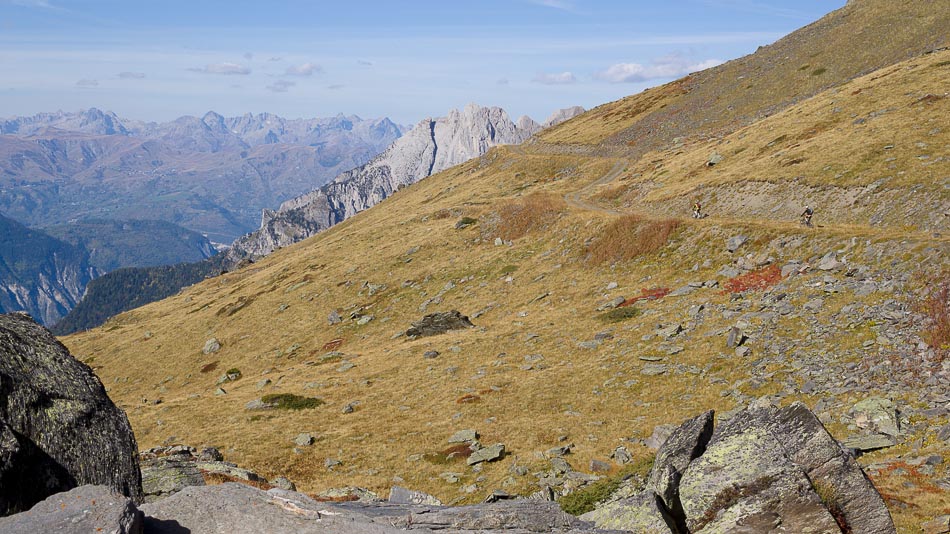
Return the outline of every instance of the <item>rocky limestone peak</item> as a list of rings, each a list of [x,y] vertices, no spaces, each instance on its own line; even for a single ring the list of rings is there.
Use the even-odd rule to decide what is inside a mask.
[[[556,111],[549,116],[541,126],[543,128],[547,128],[561,123],[585,112],[585,108],[578,106],[571,106],[573,107],[564,108]]]

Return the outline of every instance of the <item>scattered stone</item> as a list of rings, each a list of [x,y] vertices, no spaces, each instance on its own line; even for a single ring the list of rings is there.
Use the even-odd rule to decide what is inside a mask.
[[[423,357],[425,359],[434,359],[436,358],[441,354],[437,351],[433,350],[429,350],[429,351],[424,352]]]
[[[434,496],[427,494],[423,492],[406,489],[398,486],[393,486],[390,491],[388,502],[394,504],[409,504],[435,506],[441,506],[442,502]]]
[[[255,386],[256,390],[260,391],[261,390],[272,383],[271,379],[267,378],[265,378],[258,381]]]
[[[596,473],[602,473],[609,472],[611,467],[609,463],[595,459],[591,459],[589,466],[589,471]]]
[[[342,465],[342,463],[340,460],[332,458],[326,458],[324,461],[324,465],[329,471],[336,467]]]
[[[737,327],[732,327],[729,331],[727,337],[726,345],[730,348],[734,348],[738,347],[744,343],[747,339],[742,330]]]
[[[223,461],[224,458],[222,453],[216,448],[212,447],[205,447],[200,452],[197,457],[198,461],[206,462],[219,461]]]
[[[706,164],[708,167],[712,167],[720,163],[724,159],[722,155],[715,151],[708,159]]]
[[[628,450],[623,446],[618,447],[612,452],[611,457],[617,464],[623,465],[632,462],[632,456]]]
[[[494,245],[497,246],[502,246],[505,244],[503,239],[499,237],[496,237],[494,240]]]
[[[207,355],[218,352],[220,350],[221,346],[220,342],[215,338],[209,338],[205,343],[202,350],[203,354]]]
[[[469,465],[475,465],[482,462],[490,462],[503,458],[505,450],[505,445],[500,443],[474,451],[468,458],[466,463]]]
[[[365,325],[374,320],[375,317],[372,315],[362,315],[364,316],[360,316],[357,320],[357,325],[361,326]]]
[[[329,325],[332,326],[341,323],[342,319],[338,312],[334,310],[329,313],[327,319]]]
[[[194,459],[189,452],[184,455],[174,455],[152,458],[143,458],[141,468],[143,484],[144,502],[153,502],[177,493],[187,487],[204,485],[205,481]]]
[[[618,296],[598,306],[596,309],[597,312],[605,311],[609,309],[613,309],[618,307],[624,303],[626,299],[622,296]]]
[[[219,387],[214,390],[214,395],[217,396],[222,396],[227,394],[227,391],[222,388]]]
[[[476,442],[479,436],[478,432],[473,429],[465,429],[455,432],[448,440],[448,444],[459,443],[472,443]]]
[[[664,374],[669,370],[669,365],[665,364],[653,363],[649,363],[644,365],[640,372],[642,375],[649,376],[656,376]]]
[[[405,334],[411,338],[422,337],[441,334],[451,330],[465,329],[474,327],[467,317],[462,315],[456,310],[451,311],[431,314],[426,315],[419,321],[412,323],[412,327],[407,330]]]
[[[731,253],[735,252],[737,250],[744,244],[748,241],[748,237],[744,235],[736,235],[728,239],[726,243],[726,250]],[[737,273],[734,276],[738,275],[738,271]]]
[[[682,332],[682,326],[679,324],[675,324],[662,327],[657,329],[657,335],[665,339],[670,339]]]
[[[950,515],[941,515],[920,525],[923,534],[950,534]]]
[[[896,437],[901,435],[897,411],[893,404],[890,400],[878,397],[871,397],[855,404],[850,411],[854,418],[855,423],[859,428]]]
[[[344,414],[350,414],[354,412],[359,403],[358,401],[354,401],[345,405],[342,410],[343,415]]]
[[[619,287],[617,282],[613,282],[613,281],[608,283],[605,289],[608,291],[615,289],[618,287]]]
[[[310,446],[314,444],[316,440],[314,436],[310,433],[300,433],[295,437],[294,442],[297,446]]]
[[[846,438],[841,442],[842,446],[860,453],[891,447],[897,445],[897,440],[892,436],[881,434],[871,434],[869,435],[856,435]]]
[[[751,355],[752,351],[751,347],[745,346],[740,346],[735,349],[736,356],[741,358],[745,358]]]
[[[281,476],[270,481],[270,484],[280,489],[288,491],[297,491],[295,484],[291,481],[285,477]]]

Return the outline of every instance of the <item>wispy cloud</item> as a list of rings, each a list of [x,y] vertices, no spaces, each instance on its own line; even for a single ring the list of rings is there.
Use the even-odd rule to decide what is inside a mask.
[[[808,20],[810,17],[801,11],[791,8],[773,6],[756,0],[700,0],[705,4],[717,8],[728,10],[793,19]]]
[[[556,85],[571,84],[576,82],[576,78],[573,73],[567,71],[560,73],[539,73],[531,80],[534,82],[547,85]]]
[[[342,84],[334,84],[327,86],[327,89],[332,90],[336,90],[343,89],[345,86]]]
[[[253,59],[254,55],[254,54],[250,52],[246,52],[242,55],[244,59],[249,61]]]
[[[323,70],[321,66],[311,62],[307,62],[300,65],[291,66],[286,69],[286,74],[293,76],[310,76]]]
[[[209,64],[202,68],[189,68],[190,71],[209,74],[232,75],[247,75],[251,73],[251,70],[247,67],[236,63],[224,62],[223,63]]]
[[[144,79],[146,76],[146,74],[141,72],[129,72],[120,72],[117,76],[121,79]]]
[[[375,64],[371,61],[365,60],[357,60],[357,64],[361,65],[362,66],[372,66]]]
[[[678,78],[687,74],[713,67],[723,62],[717,59],[709,59],[701,62],[695,63],[677,55],[671,55],[654,60],[648,65],[637,63],[620,63],[612,65],[606,69],[594,75],[598,79],[614,83],[633,83],[666,78]]]
[[[564,11],[573,12],[577,10],[573,2],[568,0],[527,0],[532,4],[550,8]]]
[[[290,88],[296,85],[296,82],[291,81],[287,80],[277,80],[271,85],[266,86],[267,89],[274,92],[283,93],[287,92]]]
[[[25,7],[41,8],[46,9],[56,9],[49,2],[48,0],[11,0],[11,4],[18,6]]]
[[[98,80],[92,79],[85,79],[85,78],[77,81],[75,85],[79,87],[97,87],[99,84]]]
[[[506,78],[501,78],[497,80],[496,84],[498,85],[505,86],[509,85],[509,80]]]

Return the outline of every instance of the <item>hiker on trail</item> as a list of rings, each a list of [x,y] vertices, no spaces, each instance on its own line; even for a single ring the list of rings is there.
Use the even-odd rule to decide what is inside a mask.
[[[812,225],[811,220],[813,215],[813,211],[810,206],[806,206],[801,216],[800,220],[803,225],[811,227]]]
[[[692,212],[693,218],[695,218],[699,219],[703,217],[701,213],[701,205],[699,201],[695,200],[692,207]]]

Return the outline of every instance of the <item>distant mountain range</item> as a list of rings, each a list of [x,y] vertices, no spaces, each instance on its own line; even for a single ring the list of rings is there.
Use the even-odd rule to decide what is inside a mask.
[[[575,107],[558,110],[542,126],[525,115],[513,123],[504,109],[470,104],[462,110],[451,110],[446,117],[425,119],[370,162],[340,175],[323,187],[283,203],[276,211],[265,210],[260,229],[236,241],[227,254],[232,263],[244,258],[256,258],[267,255],[276,249],[304,239],[380,202],[401,187],[412,184],[426,177],[484,154],[494,146],[521,143],[545,127],[552,126],[585,112],[583,107]]]
[[[272,206],[318,187],[342,172],[365,163],[401,136],[405,128],[386,118],[367,120],[354,116],[290,120],[269,113],[227,118],[211,111],[200,118],[187,116],[163,124],[122,119],[113,113],[93,108],[75,113],[54,112],[0,120],[0,211],[30,226],[56,225],[83,219],[151,219],[172,222],[204,234],[216,242],[227,243],[258,226],[261,207]]]

